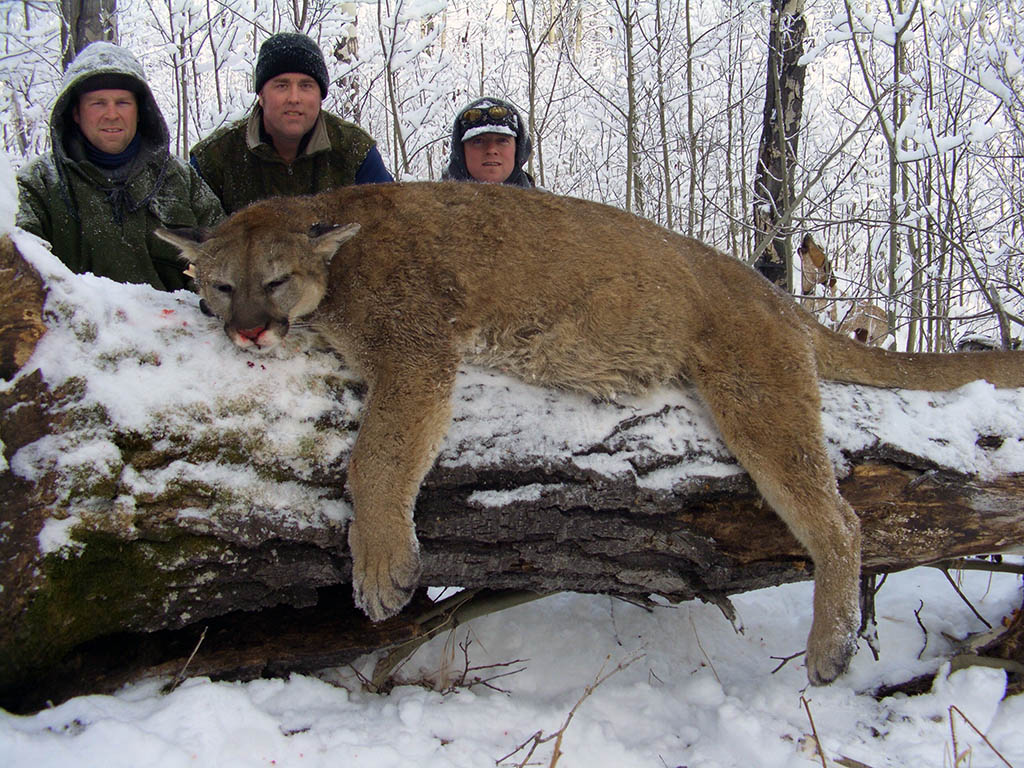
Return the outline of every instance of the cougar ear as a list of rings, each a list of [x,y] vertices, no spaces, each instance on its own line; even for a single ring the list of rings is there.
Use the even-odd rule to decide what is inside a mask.
[[[330,262],[340,246],[356,235],[360,229],[360,224],[352,223],[343,227],[336,225],[326,225],[318,223],[311,227],[309,235],[314,252],[322,258],[325,264]]]
[[[196,260],[192,256],[199,245],[209,239],[212,230],[205,228],[190,228],[186,227],[168,228],[161,228],[154,229],[154,234],[165,241],[179,248],[178,260],[187,265]]]

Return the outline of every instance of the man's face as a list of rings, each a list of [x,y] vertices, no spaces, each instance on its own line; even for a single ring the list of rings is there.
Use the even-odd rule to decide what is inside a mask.
[[[312,129],[319,115],[321,103],[321,92],[317,81],[308,75],[296,73],[284,73],[267,81],[259,92],[258,99],[263,111],[263,122],[265,130],[273,139],[290,142],[296,142]]]
[[[138,123],[138,106],[135,94],[129,90],[119,89],[103,89],[88,92],[82,95],[73,109],[72,117],[89,142],[98,149],[109,154],[117,154],[123,151],[136,135]]]
[[[514,137],[498,133],[483,133],[472,137],[463,143],[466,166],[470,175],[477,181],[492,183],[502,183],[508,179],[514,171],[516,145]]]

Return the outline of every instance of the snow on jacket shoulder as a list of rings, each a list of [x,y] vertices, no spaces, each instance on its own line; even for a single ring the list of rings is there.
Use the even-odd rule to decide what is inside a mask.
[[[52,153],[35,159],[22,169],[17,178],[20,204],[17,219],[18,226],[49,241],[55,254],[76,273],[91,273],[125,283],[146,283],[162,290],[177,290],[187,286],[177,248],[156,237],[153,231],[159,227],[206,227],[215,225],[223,216],[219,202],[195,171],[177,158],[167,155],[162,163],[148,162],[123,186],[126,197],[133,201],[145,201],[142,206],[125,212],[122,220],[116,220],[107,192],[109,188],[101,171],[87,162],[60,169]]]

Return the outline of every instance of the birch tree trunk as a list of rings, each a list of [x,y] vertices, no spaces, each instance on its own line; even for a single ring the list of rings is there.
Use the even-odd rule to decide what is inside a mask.
[[[909,27],[909,18],[896,32],[893,49],[891,120],[892,132],[888,148],[889,182],[888,230],[889,236],[888,285],[889,298],[887,315],[890,328],[895,328],[897,323],[896,298],[900,290],[901,277],[899,273],[901,264],[900,232],[907,207],[909,184],[905,169],[901,167],[898,158],[901,147],[898,143],[897,130],[903,123],[906,113],[906,95],[903,82],[906,69],[906,53],[903,37]],[[909,321],[907,351],[913,351],[917,327],[915,318],[911,315]],[[900,15],[903,11],[903,0],[897,0],[895,11]],[[909,256],[913,261],[914,255],[912,251]],[[911,270],[915,266],[911,260]],[[907,139],[902,139],[904,146]]]
[[[695,125],[694,115],[695,111],[695,89],[693,73],[694,50],[691,17],[691,5],[690,0],[686,0],[686,48],[687,52],[686,67],[687,101],[687,152],[690,167],[688,177],[688,197],[686,234],[693,236],[694,232],[696,216],[697,163]]]
[[[674,219],[672,189],[673,183],[670,158],[667,118],[668,105],[665,95],[665,72],[664,59],[668,36],[663,24],[662,11],[662,0],[657,0],[655,4],[656,21],[655,34],[655,48],[657,79],[658,133],[660,140],[665,218],[664,224],[667,229],[673,229]]]
[[[399,30],[399,20],[405,0],[397,0],[393,13],[390,1],[377,4],[378,37],[385,60],[384,80],[391,127],[392,145],[394,149],[393,163],[396,170],[395,176],[399,179],[408,174],[410,169],[407,149],[401,126],[401,115],[399,107],[398,84],[398,74],[394,66],[395,59],[398,54],[398,47],[401,36]]]

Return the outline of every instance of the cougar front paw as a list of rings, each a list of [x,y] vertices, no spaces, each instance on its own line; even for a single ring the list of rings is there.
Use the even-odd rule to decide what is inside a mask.
[[[353,590],[355,602],[373,622],[379,622],[396,614],[408,603],[418,583],[420,572],[419,550],[415,535],[389,541],[384,545],[380,541],[370,542],[362,534],[354,521],[349,528],[349,543],[353,561]]]
[[[857,638],[855,630],[842,627],[832,627],[830,632],[820,631],[815,623],[808,639],[806,662],[808,680],[813,685],[824,685],[830,683],[846,672],[857,649]]]

